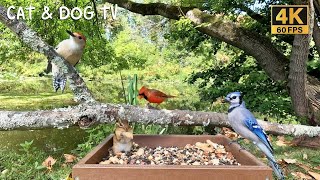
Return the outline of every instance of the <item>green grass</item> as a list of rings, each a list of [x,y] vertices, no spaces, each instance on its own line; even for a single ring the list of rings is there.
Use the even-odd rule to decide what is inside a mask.
[[[41,144],[34,144],[32,150],[27,153],[23,153],[17,154],[15,150],[1,148],[0,153],[0,179],[63,179],[67,177],[70,172],[73,164],[64,164],[63,153],[72,153],[76,155],[80,158],[86,154],[112,131],[114,125],[98,125],[100,126],[90,128],[84,136],[85,140],[80,143],[74,151],[65,152],[62,150],[49,151],[42,148]],[[26,110],[49,109],[76,105],[77,103],[73,101],[72,93],[69,88],[64,94],[58,93],[54,93],[51,86],[51,78],[25,78],[23,79],[13,78],[8,81],[0,81],[0,109],[5,110]],[[151,73],[150,77],[147,75],[143,76],[143,81],[138,81],[138,87],[146,85],[152,88],[158,89],[169,94],[178,96],[160,105],[160,108],[175,109],[203,110],[210,111],[225,112],[227,108],[227,104],[213,103],[209,101],[201,101],[196,87],[183,83],[182,78],[170,80],[161,80],[149,78],[155,74]],[[119,76],[115,74],[107,74],[103,79],[85,78],[88,86],[98,100],[102,102],[119,103],[125,103]],[[280,159],[284,158],[295,159],[299,162],[312,167],[320,165],[320,151],[316,149],[286,146],[281,148],[275,144],[276,138],[274,137],[272,142],[274,146],[276,159]],[[201,134],[209,128],[199,127],[176,127],[165,125],[149,125],[134,123],[135,133],[156,134]],[[252,153],[266,163],[266,159],[260,151],[251,143],[247,144],[242,141],[242,145]],[[53,156],[58,161],[53,167],[52,171],[48,171],[40,165],[49,155]],[[290,172],[300,171],[306,173],[305,170],[295,165],[287,165],[287,172],[289,179],[294,179]],[[49,149],[57,149],[58,145],[52,142]],[[62,133],[56,132],[49,135],[60,137]],[[140,100],[138,105],[143,106],[147,102]],[[302,158],[302,154],[307,154],[308,158],[306,160]],[[44,140],[43,146],[48,146],[48,140]],[[23,143],[24,139],[20,141],[15,138],[15,142]],[[257,113],[258,118],[265,115]],[[130,72],[124,72],[126,77]],[[40,141],[35,138],[35,143]],[[127,82],[124,82],[126,90]]]

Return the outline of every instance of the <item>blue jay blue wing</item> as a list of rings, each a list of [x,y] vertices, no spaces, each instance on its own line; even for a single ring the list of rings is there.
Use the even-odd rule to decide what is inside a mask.
[[[258,136],[263,143],[269,148],[272,153],[273,151],[273,149],[268,139],[266,134],[262,128],[257,123],[256,119],[250,118],[246,118],[248,119],[244,119],[246,120],[244,121],[246,125],[250,130],[251,131]]]

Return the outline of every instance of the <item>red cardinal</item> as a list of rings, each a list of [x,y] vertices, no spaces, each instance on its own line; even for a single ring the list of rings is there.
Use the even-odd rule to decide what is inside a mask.
[[[176,96],[167,95],[164,93],[158,90],[152,89],[148,89],[147,87],[143,86],[139,91],[139,95],[137,96],[141,99],[142,98],[146,99],[149,103],[155,103],[159,105],[160,104],[168,98],[172,98]]]

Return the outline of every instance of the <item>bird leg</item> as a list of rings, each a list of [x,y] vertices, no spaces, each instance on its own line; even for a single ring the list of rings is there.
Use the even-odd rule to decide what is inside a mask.
[[[147,103],[146,106],[147,109],[154,109],[159,110],[159,107],[158,109],[156,105],[156,107],[153,106],[149,103]]]

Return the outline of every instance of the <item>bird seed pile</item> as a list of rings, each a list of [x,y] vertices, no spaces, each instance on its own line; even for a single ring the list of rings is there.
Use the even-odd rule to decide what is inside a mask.
[[[160,146],[155,148],[145,147],[139,147],[139,145],[134,142],[131,152],[114,154],[111,148],[109,151],[109,156],[103,159],[99,164],[120,164],[143,165],[201,165],[240,165],[233,156],[231,152],[227,152],[224,146],[214,143],[207,139],[206,143],[197,142],[195,145],[188,144],[184,147],[162,147]]]

